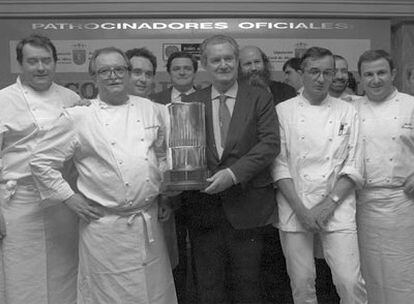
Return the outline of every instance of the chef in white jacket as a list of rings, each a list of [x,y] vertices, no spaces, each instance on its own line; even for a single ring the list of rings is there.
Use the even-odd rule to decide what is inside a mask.
[[[91,106],[82,108],[76,107],[66,111],[40,141],[30,163],[31,168],[42,197],[52,200],[61,201],[80,217],[79,242],[78,304],[110,303],[115,304],[133,303],[146,304],[172,304],[177,303],[171,268],[164,239],[158,218],[158,200],[161,178],[157,149],[162,146],[159,140],[164,123],[158,107],[148,99],[136,96],[128,95],[127,87],[131,66],[125,54],[117,48],[111,47],[97,50],[92,54],[89,67],[89,72],[96,82],[98,89],[98,97],[91,101]],[[72,157],[79,174],[77,185],[80,193],[75,193],[63,179],[58,170],[61,166],[63,161]]]
[[[355,217],[355,186],[360,187],[363,183],[359,153],[358,135],[359,121],[355,109],[351,104],[327,95],[334,73],[334,60],[331,52],[325,48],[312,47],[302,56],[301,71],[304,90],[302,94],[279,104],[276,108],[280,123],[281,151],[274,162],[273,175],[279,190],[277,196],[279,215],[278,225],[282,246],[285,256],[295,304],[316,304],[315,281],[316,274],[314,262],[313,243],[314,236],[317,232],[321,240],[325,258],[332,271],[333,281],[343,304],[367,303],[364,281],[361,277]]]
[[[366,184],[358,196],[357,213],[357,219],[360,248],[362,273],[366,280],[369,303],[382,304],[396,303],[401,304],[409,304],[414,303],[414,121],[414,97],[397,91],[393,85],[393,81],[396,74],[391,57],[388,53],[382,50],[370,50],[361,55],[358,64],[358,68],[366,95],[356,103],[361,121],[361,129],[364,157],[364,166],[366,174]]]

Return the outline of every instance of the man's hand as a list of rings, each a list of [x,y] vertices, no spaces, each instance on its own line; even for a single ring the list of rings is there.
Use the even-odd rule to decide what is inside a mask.
[[[162,222],[167,221],[170,217],[172,213],[172,208],[170,207],[169,198],[165,196],[161,195],[159,198],[158,215],[158,219]]]
[[[406,179],[403,186],[404,187],[404,191],[408,196],[413,197],[414,197],[414,173],[410,175],[409,175]]]
[[[92,205],[94,204],[90,202],[90,201],[80,194],[76,193],[70,197],[66,200],[64,202],[66,205],[82,219],[86,222],[88,223],[92,220],[96,220],[103,216],[98,208]]]
[[[311,209],[311,211],[313,215],[316,219],[316,221],[320,229],[322,230],[325,228],[329,221],[332,217],[338,205],[334,202],[328,197],[318,204]]]
[[[4,238],[6,235],[6,225],[5,220],[2,213],[1,212],[0,210],[0,240]]]
[[[227,169],[224,169],[217,172],[212,176],[209,178],[207,178],[207,182],[211,183],[208,187],[204,189],[204,192],[208,194],[215,194],[223,191],[230,187],[234,184],[233,179],[230,173]]]
[[[319,231],[320,229],[319,225],[317,223],[315,214],[310,210],[305,207],[303,207],[295,211],[295,213],[302,225],[306,230],[313,232]]]

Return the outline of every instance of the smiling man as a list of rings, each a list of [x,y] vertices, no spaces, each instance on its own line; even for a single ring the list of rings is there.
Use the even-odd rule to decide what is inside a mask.
[[[207,142],[206,155],[208,168],[212,175],[207,180],[210,184],[201,192],[188,193],[187,213],[189,217],[189,231],[195,263],[198,291],[200,298],[196,303],[262,303],[260,267],[263,245],[261,229],[269,220],[275,208],[275,200],[269,166],[279,151],[277,119],[271,94],[262,89],[237,81],[239,48],[235,40],[229,36],[217,35],[205,39],[201,45],[201,61],[204,68],[209,75],[212,85],[202,90],[197,91],[184,100],[204,103],[206,108],[206,130]]]
[[[361,55],[358,64],[361,82],[366,93],[364,97],[356,102],[361,121],[361,132],[363,147],[364,168],[366,173],[366,183],[359,195],[357,218],[361,257],[362,272],[367,282],[367,287],[369,303],[383,304],[390,303],[411,303],[414,298],[414,182],[414,97],[397,91],[393,84],[396,75],[396,71],[390,54],[383,50],[370,50]]]
[[[322,244],[324,256],[331,269],[333,281],[343,304],[367,303],[365,284],[360,272],[359,255],[355,217],[356,201],[354,187],[363,185],[361,154],[358,138],[359,121],[354,107],[350,103],[328,96],[328,90],[332,82],[334,71],[334,61],[332,53],[326,49],[314,46],[306,51],[301,60],[301,74],[304,89],[301,95],[279,104],[275,107],[280,121],[281,143],[281,151],[274,163],[273,176],[279,190],[277,196],[279,215],[278,228],[289,275],[295,304],[309,303],[316,304],[315,280],[316,274],[314,261],[313,242],[315,234],[319,234]]]
[[[148,98],[151,93],[152,93],[154,85],[154,80],[156,72],[157,66],[157,60],[154,54],[145,48],[134,48],[125,52],[127,56],[130,61],[131,65],[130,81],[128,85],[130,94],[133,95]]]
[[[345,58],[339,55],[335,55],[333,56],[335,64],[335,70],[332,82],[329,89],[329,94],[335,98],[339,98],[345,101],[352,102],[359,98],[359,96],[347,93],[347,90],[349,82],[349,77],[348,64]]]
[[[198,64],[197,59],[190,54],[183,52],[176,52],[171,54],[167,61],[166,67],[171,79],[171,87],[165,90],[151,96],[151,99],[159,103],[163,104],[167,104],[173,102],[181,102],[182,95],[189,95],[195,91],[194,82],[198,68]]]
[[[3,266],[0,270],[0,275],[5,279],[5,303],[10,304],[32,303],[37,304],[50,304],[54,303],[73,304],[76,300],[77,244],[77,220],[67,207],[61,204],[52,204],[41,199],[29,168],[29,158],[39,139],[59,116],[65,107],[73,107],[81,98],[72,91],[54,83],[57,55],[56,48],[46,36],[32,35],[20,41],[16,46],[17,60],[20,70],[16,83],[0,90],[0,164],[0,231],[0,250]],[[3,226],[1,218],[3,214],[4,218]]]
[[[127,57],[121,50],[111,47],[95,50],[90,60],[89,71],[98,88],[98,97],[91,101],[91,106],[82,108],[78,107],[67,110],[57,121],[48,134],[43,137],[34,153],[30,164],[42,197],[62,202],[80,217],[79,251],[78,303],[137,303],[168,304],[177,303],[171,270],[164,239],[158,218],[158,205],[157,200],[162,175],[158,168],[159,160],[155,151],[164,123],[159,112],[159,108],[150,100],[128,94],[128,88],[131,66]],[[72,157],[79,172],[77,183],[80,192],[76,194],[63,179],[58,170],[64,160]]]

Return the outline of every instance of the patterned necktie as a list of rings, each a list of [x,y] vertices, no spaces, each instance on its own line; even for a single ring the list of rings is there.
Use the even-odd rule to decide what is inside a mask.
[[[219,98],[219,103],[220,101],[219,108],[219,122],[220,126],[221,142],[221,146],[224,150],[227,135],[231,118],[231,114],[226,104],[227,95],[220,95]]]

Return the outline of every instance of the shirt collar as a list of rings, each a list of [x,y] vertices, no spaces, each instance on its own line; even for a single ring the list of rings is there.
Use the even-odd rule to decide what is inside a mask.
[[[236,80],[235,83],[223,94],[231,98],[236,99],[237,94],[238,90],[238,83]],[[213,85],[211,91],[211,96],[212,100],[217,98],[221,95],[216,89]]]
[[[189,90],[183,93],[179,91],[174,87],[172,87],[171,98],[173,100],[175,100],[179,98],[181,94],[189,95],[190,94],[196,91],[195,90],[193,87]]]

